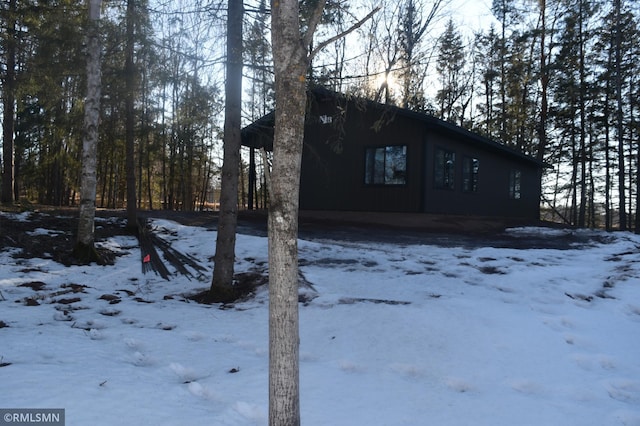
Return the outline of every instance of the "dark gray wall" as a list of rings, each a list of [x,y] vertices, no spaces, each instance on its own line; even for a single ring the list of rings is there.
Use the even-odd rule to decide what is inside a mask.
[[[382,110],[345,101],[337,110],[335,100],[320,101],[315,102],[307,115],[301,181],[300,208],[306,210],[326,210],[400,212],[422,212],[444,214],[539,218],[540,166],[533,161],[528,161],[454,132],[449,128],[440,128],[432,123],[415,119],[413,115],[405,115],[393,110]],[[365,148],[397,144],[407,145],[407,185],[381,186],[364,185]],[[456,155],[455,190],[435,189],[433,181],[434,149],[439,146],[454,151]],[[468,194],[462,191],[462,156],[479,158],[478,192]],[[521,198],[516,200],[509,199],[509,174],[511,169],[521,170]],[[322,123],[319,116],[332,116],[332,123]]]

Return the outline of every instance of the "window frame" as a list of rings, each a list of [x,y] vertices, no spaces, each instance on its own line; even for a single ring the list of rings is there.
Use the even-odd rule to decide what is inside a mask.
[[[508,193],[509,199],[514,200],[522,200],[522,171],[519,169],[511,169],[509,172],[509,181]]]
[[[373,146],[365,147],[364,185],[369,186],[407,186],[408,178],[407,170],[408,166],[408,153],[409,149],[407,144],[389,144],[391,145]],[[397,159],[403,157],[403,168],[393,168],[393,166],[398,164]],[[392,152],[400,148],[403,152]],[[381,169],[376,168],[381,161]],[[396,161],[393,160],[395,155]]]
[[[478,193],[479,172],[479,168],[480,160],[476,157],[466,155],[462,157],[462,192],[467,193]]]
[[[436,147],[434,150],[433,182],[435,189],[450,190],[455,190],[456,160],[456,153],[454,150],[450,150],[443,147]],[[439,158],[441,152],[443,158]]]

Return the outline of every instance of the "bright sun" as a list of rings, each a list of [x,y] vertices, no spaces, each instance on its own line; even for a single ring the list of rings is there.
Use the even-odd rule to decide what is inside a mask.
[[[399,93],[400,87],[393,73],[390,73],[386,76],[385,73],[380,73],[374,77],[373,83],[376,91],[381,89],[384,85],[385,81],[391,93]]]

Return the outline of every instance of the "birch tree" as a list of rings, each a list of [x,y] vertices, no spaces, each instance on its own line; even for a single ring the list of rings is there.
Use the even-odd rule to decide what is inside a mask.
[[[77,241],[74,251],[75,257],[87,262],[100,260],[94,246],[94,225],[96,202],[97,173],[96,173],[98,133],[100,114],[101,78],[101,46],[99,28],[101,0],[88,0],[89,6],[89,18],[87,48],[87,93],[84,106],[84,128],[82,146],[82,160],[80,206],[80,212]]]

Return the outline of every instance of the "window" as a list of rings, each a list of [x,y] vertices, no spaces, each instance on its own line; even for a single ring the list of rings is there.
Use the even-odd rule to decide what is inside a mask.
[[[509,199],[519,200],[521,197],[521,170],[511,170],[509,177]]]
[[[454,189],[455,163],[455,153],[441,148],[436,148],[434,160],[434,184],[436,188],[443,189]]]
[[[479,160],[476,158],[468,157],[464,157],[462,165],[462,190],[465,192],[477,192],[478,188],[478,182]]]
[[[373,148],[367,148],[365,154],[365,184],[370,185],[382,184],[383,185],[401,185],[406,184],[407,146],[403,145],[389,146]]]

